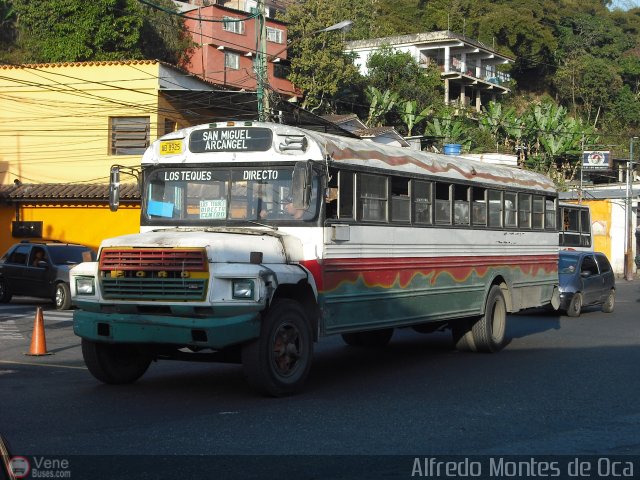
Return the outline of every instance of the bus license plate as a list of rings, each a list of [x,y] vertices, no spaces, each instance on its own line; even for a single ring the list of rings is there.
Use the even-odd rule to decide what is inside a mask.
[[[160,141],[160,155],[171,155],[178,154],[182,152],[182,140],[172,140],[168,141]]]

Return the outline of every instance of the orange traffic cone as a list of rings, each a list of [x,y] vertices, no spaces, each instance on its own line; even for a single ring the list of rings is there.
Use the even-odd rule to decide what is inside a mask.
[[[31,341],[30,350],[26,355],[36,356],[49,355],[52,353],[47,352],[43,313],[41,307],[37,307],[35,316],[34,325]]]

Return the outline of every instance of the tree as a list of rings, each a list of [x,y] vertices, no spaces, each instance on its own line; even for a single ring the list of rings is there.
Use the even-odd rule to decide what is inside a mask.
[[[12,0],[18,15],[18,42],[25,53],[24,62],[49,62],[132,59],[148,57],[176,63],[191,45],[187,39],[184,23],[175,19],[167,12],[161,13],[132,0],[95,0],[88,2],[81,0],[43,0],[36,2],[28,0]],[[167,0],[155,0],[157,4],[171,12],[177,8]]]
[[[419,110],[430,106],[435,108],[441,106],[443,101],[443,88],[439,70],[433,65],[426,68],[420,65],[409,52],[394,51],[389,47],[385,47],[372,54],[367,61],[367,73],[365,81],[380,90],[388,89],[398,94],[400,101],[415,100]]]
[[[326,2],[322,0],[304,0],[290,5],[283,19],[289,24],[288,34],[291,41],[288,53],[291,59],[291,73],[289,78],[296,87],[302,90],[304,98],[301,106],[312,111],[325,112],[335,110],[335,100],[341,96],[352,86],[360,84],[360,76],[351,56],[344,53],[340,32],[332,32],[316,33],[317,31],[349,18],[346,7],[339,2]]]
[[[574,114],[578,112],[579,106],[589,122],[596,126],[602,109],[606,110],[622,87],[622,80],[615,70],[611,68],[611,63],[606,60],[587,55],[583,55],[570,60],[558,70],[554,78],[554,83],[562,99],[572,102]]]
[[[366,93],[370,103],[368,119],[367,119],[366,123],[368,127],[377,127],[382,126],[383,120],[386,114],[394,108],[398,99],[398,94],[388,89],[382,92],[375,87],[368,85]]]

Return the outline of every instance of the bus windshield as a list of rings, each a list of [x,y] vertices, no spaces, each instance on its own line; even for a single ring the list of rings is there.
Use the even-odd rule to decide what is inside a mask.
[[[272,221],[304,221],[313,219],[317,216],[318,180],[313,176],[311,203],[308,209],[301,210],[293,208],[291,191],[293,167],[248,166],[237,168],[169,168],[156,170],[149,174],[145,181],[145,201],[143,215],[147,220],[178,224],[184,223],[195,224],[231,220]]]

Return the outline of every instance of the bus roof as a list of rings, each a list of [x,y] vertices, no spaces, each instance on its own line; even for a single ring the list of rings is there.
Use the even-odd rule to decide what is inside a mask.
[[[407,173],[426,174],[438,178],[464,180],[507,187],[539,190],[544,192],[555,193],[556,187],[549,178],[541,174],[512,167],[485,163],[455,156],[439,154],[380,144],[367,140],[344,137],[274,123],[244,122],[221,122],[190,127],[170,133],[153,142],[143,156],[142,164],[175,165],[217,163],[269,162],[310,160],[321,161],[329,157],[331,161],[339,164],[389,169]],[[268,146],[263,145],[257,149],[229,149],[222,151],[192,151],[192,135],[208,138],[212,135],[203,132],[238,130],[246,130],[248,135],[256,131],[267,129],[274,135]],[[160,154],[160,145],[169,141],[190,139],[178,154]]]

